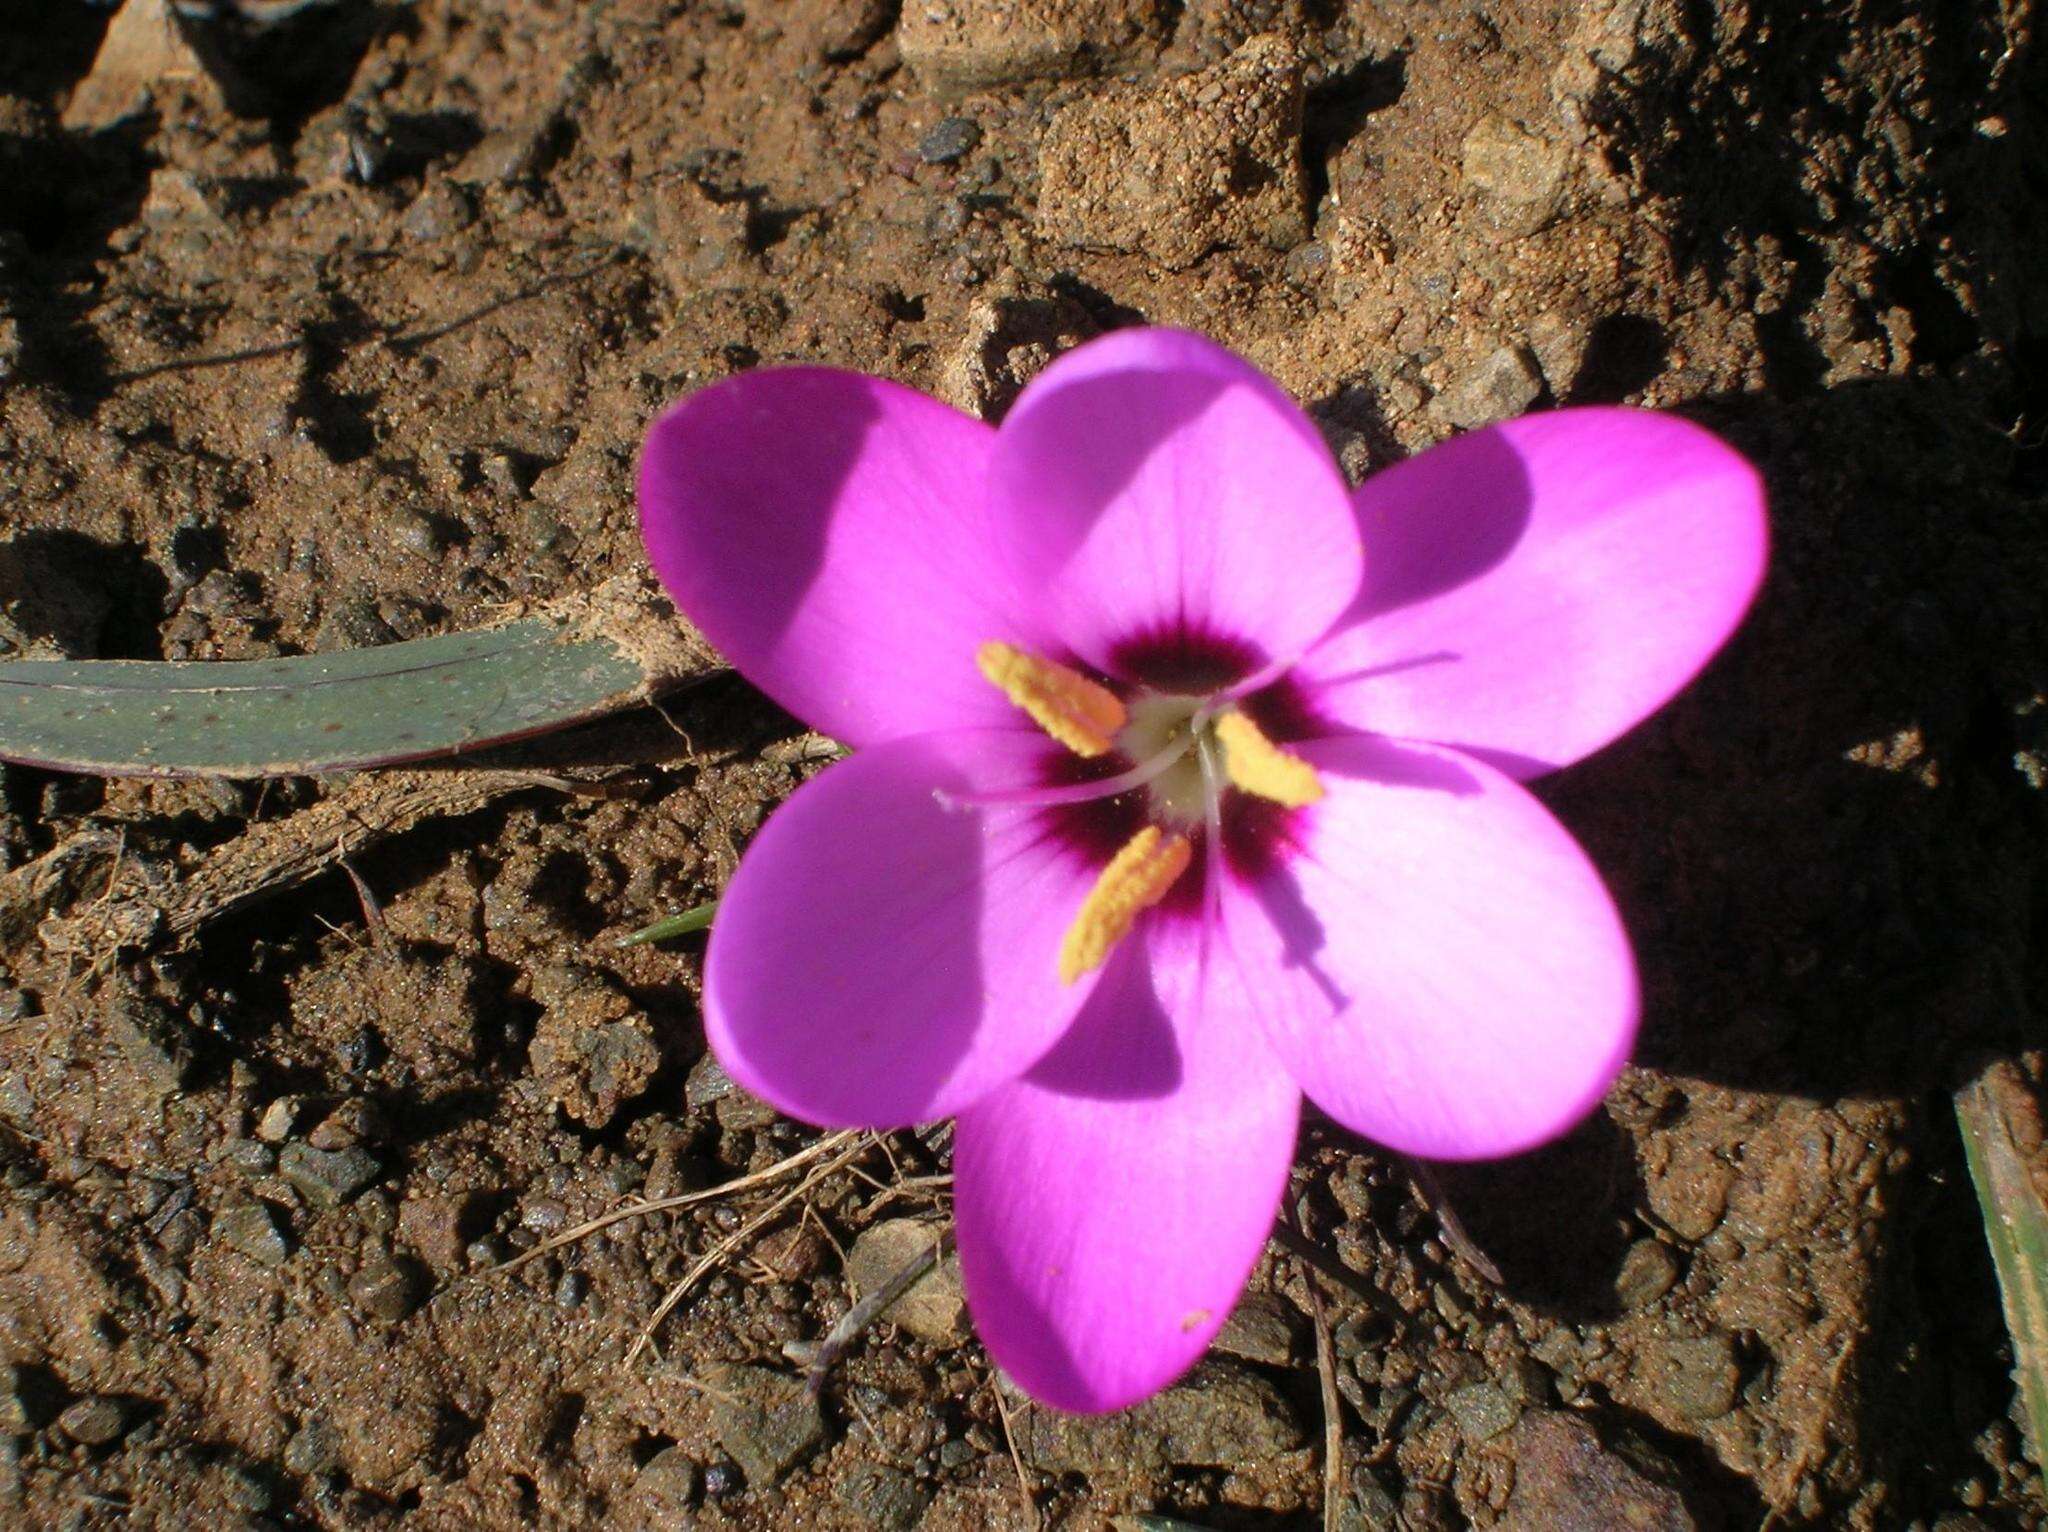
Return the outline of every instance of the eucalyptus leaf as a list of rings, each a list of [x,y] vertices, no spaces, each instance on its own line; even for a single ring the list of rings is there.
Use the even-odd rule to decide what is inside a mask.
[[[643,702],[661,690],[715,669],[712,654],[665,603],[627,582],[617,582],[590,596],[502,626],[347,652],[246,661],[194,662],[23,660],[0,663],[0,760],[98,775],[265,777],[384,765],[466,752],[556,730]]]

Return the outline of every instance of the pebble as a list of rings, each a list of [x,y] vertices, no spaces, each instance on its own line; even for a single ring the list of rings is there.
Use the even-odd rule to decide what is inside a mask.
[[[526,1202],[521,1214],[520,1226],[539,1235],[546,1236],[558,1232],[568,1224],[568,1210],[566,1204],[555,1198],[539,1197]]]
[[[340,1459],[340,1438],[334,1427],[324,1416],[316,1414],[307,1417],[287,1443],[283,1455],[284,1466],[291,1472],[302,1475],[323,1474],[335,1467]]]
[[[253,1139],[230,1139],[225,1145],[223,1159],[241,1173],[252,1178],[267,1175],[275,1169],[277,1157],[275,1152],[269,1145]]]
[[[348,1298],[363,1312],[388,1323],[397,1323],[412,1313],[419,1300],[420,1284],[416,1273],[409,1264],[397,1258],[377,1257],[367,1262],[347,1284]]]
[[[0,1439],[23,1435],[33,1429],[38,1412],[35,1408],[31,1389],[17,1367],[13,1363],[0,1362]]]
[[[959,1342],[967,1334],[966,1303],[957,1255],[949,1255],[911,1285],[885,1312],[885,1318],[917,1337],[942,1344]],[[863,1295],[876,1291],[903,1270],[943,1235],[942,1227],[925,1219],[901,1218],[877,1224],[860,1234],[848,1256],[845,1275],[856,1292]]]
[[[290,1241],[278,1225],[275,1215],[267,1204],[253,1199],[232,1204],[214,1216],[212,1231],[232,1248],[265,1267],[275,1269],[283,1265],[291,1253]]]
[[[557,1307],[566,1310],[573,1310],[581,1306],[587,1296],[588,1279],[585,1273],[579,1270],[571,1270],[564,1273],[555,1288],[554,1301]]]
[[[950,164],[963,158],[979,145],[982,137],[981,129],[973,120],[958,116],[950,116],[938,122],[921,137],[917,146],[919,157],[928,164]]]
[[[1498,348],[1461,376],[1434,401],[1434,409],[1450,424],[1469,430],[1523,413],[1540,396],[1544,383],[1532,358],[1522,346],[1512,345]]]
[[[848,1473],[835,1488],[835,1497],[851,1514],[856,1524],[882,1532],[908,1532],[920,1522],[931,1503],[932,1495],[904,1472],[874,1464],[861,1464]]]
[[[658,1453],[641,1468],[629,1493],[632,1524],[648,1527],[688,1525],[688,1512],[698,1499],[701,1477],[697,1464],[679,1446],[671,1445]]]
[[[713,1429],[721,1446],[738,1464],[748,1484],[758,1490],[770,1487],[824,1445],[824,1421],[817,1402],[799,1379],[762,1367],[738,1364],[714,1367],[706,1375],[707,1393],[713,1401]]]
[[[684,1096],[686,1105],[692,1109],[713,1104],[738,1089],[713,1055],[706,1053],[693,1066],[685,1079]]]
[[[279,1145],[289,1138],[296,1121],[300,1105],[296,1097],[280,1097],[270,1102],[258,1119],[255,1129],[256,1138],[266,1144]]]
[[[119,1401],[103,1396],[89,1396],[75,1401],[61,1412],[56,1421],[58,1429],[75,1442],[89,1446],[102,1446],[116,1440],[123,1434],[128,1415]]]
[[[381,1177],[382,1163],[359,1146],[333,1151],[317,1149],[308,1144],[291,1143],[279,1154],[279,1169],[290,1184],[317,1207],[330,1209],[341,1205]]]
[[[737,1491],[745,1484],[742,1472],[736,1464],[726,1459],[712,1462],[704,1471],[703,1480],[705,1497],[712,1499],[725,1499]]]
[[[1284,1367],[1293,1364],[1299,1313],[1285,1299],[1273,1294],[1248,1294],[1239,1303],[1213,1340],[1216,1349],[1258,1364]]]
[[[1680,1273],[1677,1255],[1661,1241],[1646,1238],[1635,1242],[1627,1251],[1615,1279],[1616,1299],[1626,1311],[1645,1308],[1661,1299],[1675,1284]]]
[[[1459,1388],[1449,1395],[1445,1404],[1467,1442],[1475,1444],[1493,1439],[1513,1427],[1522,1413],[1522,1408],[1498,1385],[1486,1381]]]

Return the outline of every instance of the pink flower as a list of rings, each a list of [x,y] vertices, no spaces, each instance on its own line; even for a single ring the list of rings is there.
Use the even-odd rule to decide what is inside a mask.
[[[1683,420],[1621,409],[1566,409],[1472,432],[1376,476],[1352,495],[1309,419],[1263,374],[1199,336],[1157,329],[1120,331],[1063,356],[1025,391],[998,430],[879,378],[808,368],[753,372],[694,394],[652,428],[639,480],[647,548],[673,598],[744,675],[806,723],[855,747],[769,818],[734,876],[709,943],[704,1008],[709,1040],[733,1078],[789,1114],[821,1125],[893,1127],[956,1114],[956,1222],[969,1302],[989,1351],[1031,1394],[1067,1410],[1113,1410],[1159,1390],[1199,1357],[1233,1305],[1269,1233],[1292,1159],[1301,1093],[1355,1131],[1410,1155],[1456,1159],[1508,1155],[1563,1133],[1597,1104],[1626,1059],[1638,1018],[1633,957],[1608,892],[1571,835],[1519,784],[1608,743],[1683,687],[1737,625],[1761,578],[1766,540],[1759,481],[1742,457]]]

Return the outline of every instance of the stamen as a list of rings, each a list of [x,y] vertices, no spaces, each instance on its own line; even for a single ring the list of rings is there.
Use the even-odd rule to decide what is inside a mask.
[[[1143,911],[1160,902],[1192,860],[1190,842],[1180,837],[1165,838],[1158,827],[1147,825],[1125,844],[1102,872],[1064,938],[1059,955],[1059,977],[1067,985],[1100,967]]]
[[[975,655],[980,672],[1052,737],[1081,756],[1093,759],[1111,750],[1113,738],[1128,720],[1124,705],[1111,691],[1073,670],[999,641],[983,643]]]
[[[1173,743],[1135,766],[1109,777],[1065,785],[1014,788],[962,793],[937,790],[935,794],[942,807],[1055,806],[1110,798],[1148,785],[1180,761],[1190,749],[1191,736],[1183,734]]]
[[[1234,710],[1217,717],[1213,729],[1224,748],[1224,764],[1230,782],[1239,789],[1290,808],[1298,808],[1320,800],[1324,790],[1311,764],[1273,744],[1246,713]]]

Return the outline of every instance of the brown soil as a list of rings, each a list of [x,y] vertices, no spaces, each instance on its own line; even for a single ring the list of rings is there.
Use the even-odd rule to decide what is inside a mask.
[[[1266,366],[1315,411],[1354,473],[1525,406],[1619,400],[1685,411],[1753,452],[1770,479],[1778,551],[1762,605],[1712,672],[1657,720],[1544,788],[1611,878],[1636,934],[1649,991],[1642,1056],[1592,1124],[1549,1152],[1440,1177],[1500,1286],[1456,1253],[1403,1167],[1324,1125],[1305,1135],[1297,1186],[1311,1238],[1352,1284],[1329,1288],[1344,1527],[2041,1527],[2048,1505],[2013,1418],[2009,1351],[1947,1096],[1981,1061],[2039,1041],[2048,762],[2048,287],[2038,11],[2029,1],[1561,0],[877,0],[363,0],[202,29],[213,75],[158,81],[138,116],[65,127],[108,12],[49,0],[0,20],[0,643],[85,656],[236,657],[375,643],[461,625],[637,566],[630,470],[645,422],[668,399],[741,368],[798,358],[888,374],[993,415],[1063,345],[1137,318],[1204,329]],[[625,1198],[729,1181],[812,1143],[707,1069],[692,998],[701,946],[617,948],[616,936],[716,894],[751,830],[822,751],[735,681],[717,680],[668,707],[689,742],[597,798],[527,790],[424,824],[353,859],[381,921],[338,872],[167,947],[57,941],[117,878],[167,880],[335,785],[102,784],[7,768],[1,776],[0,1323],[0,1520],[24,1526],[1028,1526],[1009,1436],[1053,1525],[1315,1526],[1326,1472],[1309,1291],[1293,1256],[1269,1257],[1228,1346],[1195,1381],[1125,1420],[1077,1426],[1000,1395],[940,1293],[857,1343],[811,1414],[782,1346],[822,1335],[850,1302],[840,1251],[874,1224],[942,1205],[945,1138],[905,1135],[815,1185],[736,1248],[629,1366],[622,1359],[669,1283],[793,1182],[626,1223],[497,1278],[482,1268]]]

